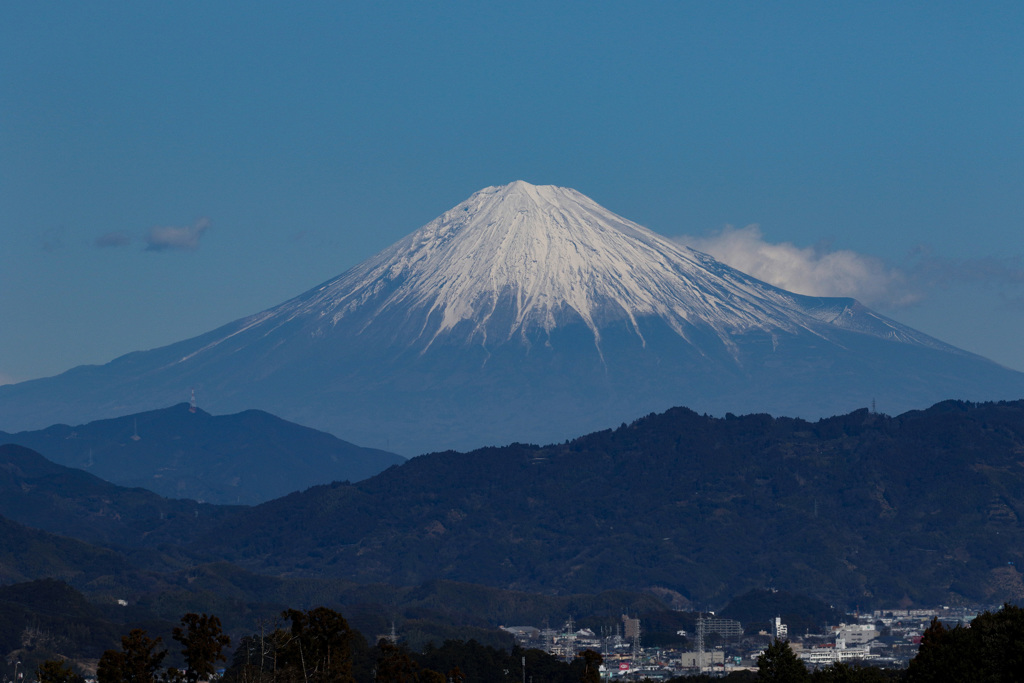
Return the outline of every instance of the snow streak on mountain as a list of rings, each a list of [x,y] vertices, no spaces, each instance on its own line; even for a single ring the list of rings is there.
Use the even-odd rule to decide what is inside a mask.
[[[710,330],[725,346],[732,346],[734,335],[755,330],[771,333],[821,330],[823,323],[913,343],[952,349],[928,337],[867,311],[851,300],[807,297],[785,292],[735,270],[702,253],[681,246],[611,212],[573,189],[516,182],[506,186],[486,188],[372,259],[310,293],[248,321],[265,328],[296,319],[314,320],[319,335],[350,318],[369,326],[375,317],[396,312],[408,320],[408,342],[429,345],[438,336],[459,329],[466,341],[487,347],[517,339],[528,342],[538,330],[548,334],[559,326],[582,322],[600,347],[602,328],[622,320],[644,342],[639,320],[656,316],[684,339],[694,325]]]
[[[412,455],[429,450],[565,439],[677,405],[714,413],[765,412],[811,418],[846,412],[873,403],[890,414],[950,398],[985,400],[1024,397],[1024,376],[941,342],[870,311],[852,299],[807,297],[775,288],[612,213],[575,190],[520,182],[486,188],[384,251],[333,280],[276,307],[165,348],[130,354],[101,367],[80,367],[53,378],[0,387],[0,429],[37,428],[56,422],[84,421],[173,405],[194,386],[208,410],[227,413],[256,407],[359,443]]]

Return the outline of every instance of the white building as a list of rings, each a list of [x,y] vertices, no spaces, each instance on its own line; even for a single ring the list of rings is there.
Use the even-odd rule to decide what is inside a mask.
[[[833,629],[836,638],[842,638],[849,645],[863,645],[877,638],[879,634],[874,625],[870,624],[841,624]]]
[[[788,628],[786,624],[781,623],[781,617],[776,616],[772,623],[772,638],[779,640],[787,640],[788,636]]]
[[[724,652],[718,649],[702,652],[682,652],[680,660],[680,666],[685,669],[698,668],[703,669],[714,666],[720,667],[724,666]]]
[[[801,659],[813,667],[826,667],[835,663],[857,660],[865,660],[877,658],[877,655],[871,654],[870,649],[865,645],[849,647],[843,638],[837,637],[834,645],[828,645],[801,650],[796,653]]]

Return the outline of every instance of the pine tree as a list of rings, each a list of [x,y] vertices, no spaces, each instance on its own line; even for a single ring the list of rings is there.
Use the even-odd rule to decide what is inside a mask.
[[[802,660],[798,658],[791,648],[788,641],[781,641],[776,638],[758,658],[758,680],[780,683],[804,683],[810,681],[810,676],[805,664]]]

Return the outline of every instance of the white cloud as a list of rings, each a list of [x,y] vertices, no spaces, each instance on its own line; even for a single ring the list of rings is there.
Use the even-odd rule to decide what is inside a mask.
[[[907,306],[921,300],[924,296],[913,277],[878,258],[846,250],[831,251],[816,247],[799,247],[787,242],[775,244],[765,241],[757,224],[738,229],[730,226],[704,237],[682,236],[676,239],[737,269],[780,288],[797,293],[815,296],[853,297],[868,306],[891,309]]]
[[[172,250],[195,251],[199,246],[199,241],[210,225],[208,218],[202,218],[193,225],[184,227],[152,227],[146,237],[146,251],[161,251]]]

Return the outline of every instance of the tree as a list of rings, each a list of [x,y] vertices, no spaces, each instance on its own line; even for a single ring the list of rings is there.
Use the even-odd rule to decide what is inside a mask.
[[[977,663],[986,676],[986,680],[1011,681],[1024,681],[1024,608],[1005,603],[1001,610],[994,613],[986,611],[976,617],[971,623],[968,631],[972,641]]]
[[[143,629],[134,629],[127,635],[122,637],[122,651],[110,650],[105,651],[98,664],[97,673],[97,683],[157,683],[158,678],[157,674],[167,653],[166,649],[159,650],[161,638],[151,639]]]
[[[291,621],[290,637],[278,647],[278,671],[304,683],[354,683],[352,672],[351,645],[353,634],[347,622],[340,613],[325,607],[319,607],[305,612],[292,609],[285,611],[281,616]]]
[[[580,655],[584,663],[584,669],[580,679],[581,683],[600,683],[601,678],[600,673],[600,667],[603,662],[603,658],[601,654],[590,649],[583,651]]]
[[[202,680],[209,680],[216,671],[216,661],[227,661],[222,650],[230,645],[230,638],[222,632],[220,620],[215,616],[203,614],[188,613],[181,618],[181,627],[174,627],[172,638],[184,646],[182,650],[186,664],[184,679],[188,683],[197,683]]]
[[[36,678],[39,683],[82,683],[84,679],[69,665],[65,662],[60,660],[46,660],[38,665],[36,672]]]
[[[377,645],[378,653],[376,671],[376,680],[380,683],[417,683],[417,668],[415,663],[404,649],[382,638]]]
[[[782,683],[803,683],[810,680],[810,676],[804,662],[798,658],[791,648],[788,640],[782,641],[775,639],[758,658],[758,680]]]
[[[925,631],[917,655],[909,662],[907,680],[913,683],[954,680],[968,680],[974,667],[971,661],[976,656],[972,651],[968,629],[958,625],[951,629],[946,628],[936,617]]]
[[[1024,680],[1024,609],[1007,604],[996,613],[984,612],[974,619],[969,628],[959,625],[948,629],[935,618],[924,634],[918,653],[909,664],[907,678],[908,683],[928,683],[933,681],[968,680],[991,681],[1013,681]]]
[[[421,671],[418,677],[418,683],[447,683],[447,679],[444,674],[430,669],[426,669]]]
[[[277,655],[278,646],[290,638],[286,632],[281,630],[279,621],[259,618],[256,622],[257,631],[251,635],[241,637],[238,648],[234,652],[230,665],[226,670],[224,678],[229,683],[262,683],[273,678],[276,671]]]

